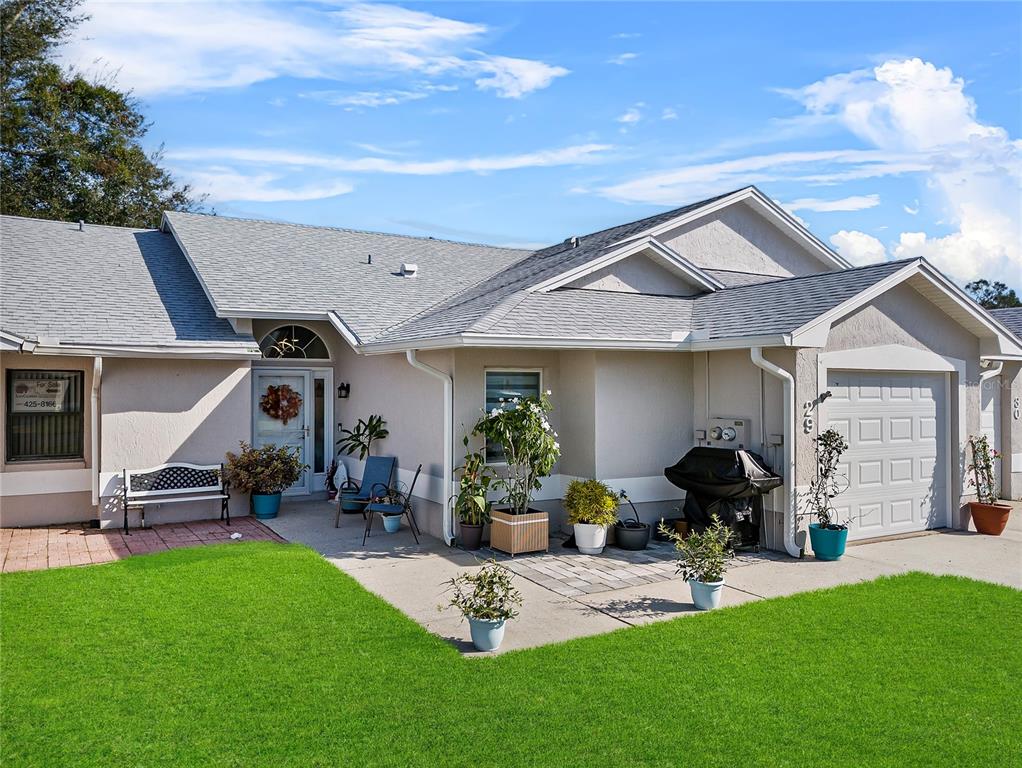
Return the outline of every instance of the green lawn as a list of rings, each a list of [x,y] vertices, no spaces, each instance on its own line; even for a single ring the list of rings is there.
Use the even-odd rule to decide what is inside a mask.
[[[92,567],[2,576],[2,758],[4,766],[188,766],[535,765],[1005,765],[1022,753],[1022,594],[1001,586],[918,574],[754,604],[489,659],[466,659],[305,548],[254,543],[173,551]]]

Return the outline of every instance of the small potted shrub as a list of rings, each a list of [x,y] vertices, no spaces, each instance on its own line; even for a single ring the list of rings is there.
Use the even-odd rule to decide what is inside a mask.
[[[458,609],[469,622],[472,641],[476,649],[482,651],[494,651],[498,649],[503,639],[506,621],[518,616],[517,607],[522,604],[521,594],[513,586],[511,572],[490,559],[477,573],[463,573],[452,579],[449,584],[454,593],[448,605]]]
[[[350,456],[357,453],[360,460],[364,460],[371,455],[371,449],[374,442],[385,439],[389,436],[389,431],[386,427],[386,422],[380,415],[369,415],[368,420],[359,419],[354,429],[341,429],[341,438],[336,442],[340,450]],[[364,503],[351,500],[357,491],[349,491],[342,488],[340,492],[341,498],[341,510],[349,513],[364,511]]]
[[[608,527],[617,521],[618,496],[604,483],[595,479],[571,481],[564,496],[563,505],[568,514],[568,523],[573,525],[576,544],[580,553],[591,555],[600,554],[606,545]]]
[[[844,554],[848,535],[848,525],[839,521],[832,501],[848,488],[848,479],[837,472],[837,466],[843,453],[848,449],[848,444],[836,430],[828,429],[815,438],[817,457],[817,476],[810,482],[808,496],[809,514],[816,518],[816,522],[809,524],[809,534],[814,556],[819,560],[836,561]]]
[[[630,520],[619,518],[614,527],[616,545],[620,548],[631,551],[642,551],[648,546],[651,532],[650,525],[640,521],[636,508],[623,489],[619,493],[620,499],[627,502],[631,508],[634,519]]]
[[[1006,527],[1011,509],[1008,505],[998,504],[998,497],[995,487],[994,461],[1000,458],[999,454],[990,448],[987,436],[970,436],[969,441],[973,460],[966,469],[971,474],[969,485],[976,489],[977,501],[968,501],[968,507],[977,531],[981,534],[999,536]]]
[[[688,582],[693,602],[699,610],[710,610],[720,606],[726,571],[733,554],[730,548],[733,532],[714,514],[711,519],[711,525],[701,532],[690,532],[687,538],[661,524],[661,533],[674,543],[678,558],[677,572]]]
[[[255,448],[242,440],[238,454],[229,451],[226,455],[225,473],[231,486],[250,493],[252,512],[257,519],[272,519],[278,515],[282,492],[297,482],[308,466],[299,459],[300,449],[268,444]]]
[[[469,551],[477,550],[481,547],[483,527],[490,519],[492,504],[487,497],[491,485],[496,477],[492,468],[486,465],[484,453],[468,451],[459,470],[460,475],[458,492],[452,497],[455,513],[459,521],[459,529],[462,546]],[[462,442],[468,450],[469,439],[466,435]]]
[[[560,454],[560,448],[548,418],[552,406],[548,391],[537,397],[514,397],[482,415],[473,428],[473,435],[483,436],[490,444],[501,446],[506,464],[505,472],[494,479],[493,487],[504,491],[502,502],[508,508],[491,510],[491,547],[512,554],[547,550],[549,545],[549,513],[531,508],[532,494],[542,487],[541,479],[549,475]]]

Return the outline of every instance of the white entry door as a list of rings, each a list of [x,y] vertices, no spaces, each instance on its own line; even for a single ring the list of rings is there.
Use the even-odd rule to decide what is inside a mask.
[[[845,437],[850,446],[838,470],[848,477],[849,488],[834,501],[842,520],[850,518],[849,539],[860,539],[916,531],[945,526],[948,518],[947,381],[945,374],[850,371],[829,371],[827,385],[833,396],[826,402],[826,422]]]
[[[283,371],[253,370],[253,408],[254,412],[253,445],[259,447],[268,444],[282,445],[297,449],[302,462],[311,465],[312,447],[311,422],[313,409],[310,401],[311,385],[311,371]],[[262,402],[270,387],[280,387],[284,385],[289,387],[302,398],[297,414],[290,418],[286,422],[265,412],[262,406]],[[312,492],[312,472],[306,470],[295,484],[285,491],[286,494],[306,494]]]

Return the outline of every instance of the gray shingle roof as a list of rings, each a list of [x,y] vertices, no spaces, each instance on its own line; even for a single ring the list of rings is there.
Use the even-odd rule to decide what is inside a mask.
[[[709,340],[741,336],[777,335],[793,331],[904,267],[912,259],[851,269],[738,286],[693,297],[658,296],[579,289],[561,289],[545,293],[520,293],[483,313],[474,301],[468,314],[461,305],[445,313],[430,314],[387,332],[379,341],[411,341],[463,332],[558,338],[620,339],[670,341],[674,332],[694,331]],[[469,313],[473,320],[466,324]]]
[[[216,317],[195,276],[171,236],[155,230],[86,225],[80,232],[77,224],[2,215],[0,219],[0,328],[33,342],[41,337],[57,339],[62,343],[82,345],[200,345],[210,343],[252,346],[252,337],[236,335],[228,321]]]
[[[297,310],[320,312],[336,311],[360,338],[367,341],[388,328],[452,296],[528,255],[529,251],[440,240],[351,230],[173,212],[165,214],[221,313],[254,309],[286,315]],[[415,263],[419,268],[416,277],[400,276],[401,263]]]
[[[1022,308],[1007,308],[992,310],[990,312],[993,317],[1012,332],[1016,336],[1022,339]]]

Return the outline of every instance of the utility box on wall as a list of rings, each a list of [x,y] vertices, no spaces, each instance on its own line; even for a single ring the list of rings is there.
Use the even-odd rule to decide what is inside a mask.
[[[746,419],[730,417],[714,417],[709,420],[707,439],[708,446],[735,449],[749,449],[750,420]]]

